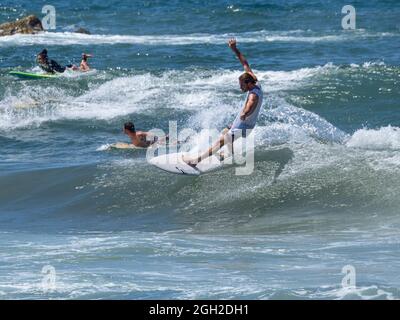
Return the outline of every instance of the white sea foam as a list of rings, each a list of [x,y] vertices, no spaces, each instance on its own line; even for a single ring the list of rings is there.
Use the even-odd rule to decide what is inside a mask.
[[[59,88],[56,79],[54,84],[46,87],[39,87],[27,86],[20,88],[9,87],[0,103],[0,129],[4,130],[29,126],[37,126],[46,121],[56,121],[60,119],[97,119],[108,120],[134,113],[139,115],[145,113],[156,112],[153,110],[170,109],[170,120],[177,120],[182,111],[193,113],[187,126],[197,128],[222,127],[235,115],[242,105],[244,97],[238,88],[237,79],[240,75],[240,71],[221,70],[217,73],[209,71],[166,71],[161,76],[148,73],[115,78],[99,84],[89,84],[89,91],[79,96],[75,96],[67,89]],[[267,94],[308,84],[318,74],[329,72],[331,65],[307,68],[290,71],[256,71]]]
[[[367,149],[376,150],[400,150],[400,128],[396,127],[388,126],[386,127],[382,127],[378,129],[361,129],[356,131],[346,143],[348,147]]]
[[[201,43],[206,44],[225,44],[227,39],[234,36],[242,43],[279,42],[307,42],[311,43],[318,42],[330,42],[347,41],[353,39],[359,39],[379,37],[394,37],[400,35],[396,33],[380,32],[368,32],[361,30],[351,33],[341,32],[334,34],[321,35],[311,31],[296,30],[286,31],[273,31],[262,30],[258,31],[235,34],[204,34],[168,35],[116,35],[94,34],[90,35],[70,32],[45,32],[33,35],[24,35],[20,34],[11,36],[5,36],[0,38],[0,46],[29,45],[83,45],[106,44],[131,44],[154,45],[182,45],[197,44]]]
[[[199,131],[206,128],[221,128],[230,123],[243,104],[244,96],[237,88],[237,81],[240,71],[221,70],[217,73],[209,71],[167,71],[160,75],[148,73],[115,78],[99,84],[89,84],[89,91],[79,96],[72,96],[70,91],[58,88],[56,84],[45,88],[28,86],[19,89],[9,88],[0,104],[0,131],[30,126],[40,126],[43,122],[64,119],[90,119],[111,120],[117,117],[129,116],[139,120],[142,114],[156,113],[163,110],[169,114],[168,120],[178,120],[184,114],[190,114],[185,126]],[[263,145],[271,145],[289,142],[307,142],[310,138],[330,142],[341,142],[347,139],[346,145],[353,148],[398,150],[400,146],[400,130],[390,126],[376,130],[360,129],[350,137],[316,114],[290,104],[280,97],[285,90],[307,86],[318,80],[318,76],[338,70],[332,63],[327,65],[288,71],[266,71],[256,70],[265,92],[265,102],[260,118],[256,143]]]
[[[105,151],[109,150],[112,144],[104,144],[102,145],[95,150],[97,151]]]
[[[98,232],[66,235],[62,234],[50,235],[46,238],[26,233],[23,239],[18,240],[14,234],[1,234],[4,247],[0,254],[10,272],[3,277],[0,286],[0,294],[15,298],[53,298],[58,299],[109,297],[124,295],[135,297],[142,297],[156,291],[166,296],[172,295],[178,298],[234,298],[246,296],[260,299],[265,298],[288,298],[305,297],[319,299],[398,299],[398,291],[395,286],[389,287],[381,284],[357,283],[357,288],[345,289],[340,286],[341,274],[337,278],[325,276],[339,271],[322,261],[337,259],[338,252],[343,254],[346,260],[350,242],[345,241],[343,247],[331,253],[313,238],[309,236],[307,250],[301,245],[306,239],[303,235],[287,234],[284,241],[280,235],[242,236],[183,235],[179,233],[163,233],[130,231],[106,233]],[[55,289],[50,292],[43,291],[41,267],[50,261],[56,271]],[[248,267],[244,258],[231,268],[226,263],[232,257],[245,257],[249,255],[254,256],[261,262],[254,273],[254,266]],[[218,267],[216,272],[212,277],[197,261],[210,261]],[[311,271],[315,273],[314,282],[304,281],[298,275]],[[361,265],[370,266],[366,255],[358,260]],[[367,273],[363,277],[376,280],[371,272]],[[387,241],[386,236],[381,239],[375,237],[375,242]],[[266,260],[269,264],[266,272],[262,265]],[[182,259],[189,262],[182,269]],[[289,276],[282,282],[282,272]],[[296,260],[294,264],[287,263],[289,258]],[[143,261],[139,259],[143,256],[149,257]],[[166,263],[174,268],[165,268]],[[398,244],[394,240],[393,249]],[[318,255],[309,256],[310,252]],[[384,267],[383,262],[378,265]]]

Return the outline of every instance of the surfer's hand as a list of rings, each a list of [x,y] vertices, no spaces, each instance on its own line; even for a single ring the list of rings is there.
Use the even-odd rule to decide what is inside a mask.
[[[228,42],[228,44],[231,49],[235,51],[236,49],[237,51],[236,44],[237,42],[235,38],[231,38]]]
[[[243,122],[246,118],[246,115],[243,111],[240,116],[240,118]]]

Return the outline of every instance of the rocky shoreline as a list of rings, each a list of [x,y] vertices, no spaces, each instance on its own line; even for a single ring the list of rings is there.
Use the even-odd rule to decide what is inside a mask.
[[[35,34],[44,30],[40,19],[34,15],[30,15],[16,21],[0,24],[0,36],[8,36],[16,34]]]
[[[45,31],[42,24],[41,20],[37,16],[33,15],[29,15],[29,16],[19,19],[15,21],[0,24],[0,36],[8,36],[18,34],[36,34]],[[79,27],[75,32],[77,33],[90,34],[89,30]]]

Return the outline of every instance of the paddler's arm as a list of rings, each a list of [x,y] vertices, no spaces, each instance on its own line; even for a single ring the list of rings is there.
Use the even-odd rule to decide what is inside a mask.
[[[250,66],[248,62],[244,56],[239,50],[236,45],[237,43],[236,39],[233,38],[228,41],[228,44],[231,49],[236,55],[240,61],[244,68],[245,72],[249,73],[256,81],[258,81],[256,76],[250,67]]]

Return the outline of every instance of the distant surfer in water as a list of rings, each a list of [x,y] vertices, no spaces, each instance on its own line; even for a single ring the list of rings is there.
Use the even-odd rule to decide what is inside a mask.
[[[37,62],[38,64],[45,72],[50,73],[63,73],[66,69],[66,67],[63,67],[55,61],[51,59],[49,59],[47,49],[43,49],[37,56]]]
[[[82,59],[80,65],[79,70],[83,72],[86,72],[90,70],[90,68],[87,60],[88,60],[89,57],[92,57],[92,55],[84,53],[82,55]]]
[[[124,125],[124,133],[128,135],[130,137],[131,141],[134,146],[143,148],[147,148],[151,146],[156,143],[168,143],[169,139],[168,135],[160,139],[158,138],[160,137],[152,135],[148,132],[142,131],[136,131],[134,124],[131,122],[126,122]]]
[[[245,71],[239,78],[239,85],[242,92],[248,92],[245,104],[231,125],[224,129],[218,141],[205,152],[195,159],[187,156],[183,156],[182,160],[192,167],[196,167],[197,164],[203,160],[215,154],[223,147],[226,142],[232,144],[237,137],[246,137],[246,130],[252,130],[255,126],[261,107],[263,99],[263,93],[261,87],[258,85],[256,76],[253,72],[248,62],[238,49],[236,45],[237,43],[235,39],[230,39],[228,43],[229,46],[236,55],[243,66]]]
[[[48,73],[54,74],[55,73],[62,73],[66,71],[64,70],[70,69],[74,71],[80,71],[85,72],[90,70],[87,60],[89,57],[93,57],[89,54],[83,53],[81,62],[79,68],[75,65],[70,64],[66,66],[62,66],[55,61],[56,60],[49,59],[47,49],[43,49],[37,56],[37,62],[42,69],[43,70]]]

